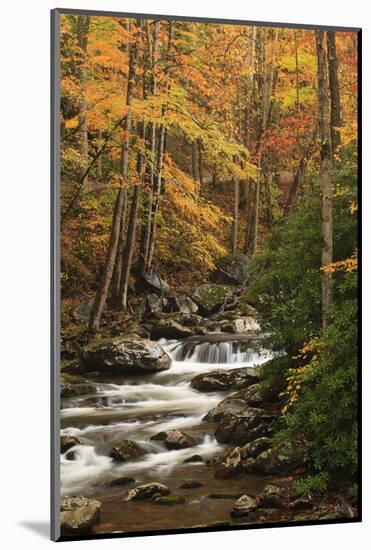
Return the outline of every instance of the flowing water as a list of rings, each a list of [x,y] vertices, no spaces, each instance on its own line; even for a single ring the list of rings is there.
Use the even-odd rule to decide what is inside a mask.
[[[268,351],[257,351],[238,340],[209,342],[190,339],[186,341],[159,341],[173,360],[170,370],[145,375],[110,379],[88,380],[97,388],[97,393],[62,400],[61,421],[61,434],[77,436],[83,440],[84,445],[77,445],[61,456],[61,494],[79,494],[96,497],[107,501],[102,517],[109,515],[110,529],[122,529],[122,518],[112,524],[112,518],[123,503],[118,504],[118,497],[122,498],[125,487],[111,487],[110,482],[119,476],[132,476],[139,482],[157,481],[171,485],[188,478],[208,479],[207,484],[218,487],[221,480],[215,480],[205,464],[184,464],[185,459],[196,454],[206,459],[221,453],[224,448],[213,437],[215,425],[201,421],[206,413],[229,394],[225,392],[202,393],[191,388],[190,381],[198,374],[219,369],[232,369],[260,364],[271,357]],[[196,446],[180,450],[167,450],[161,442],[151,441],[150,437],[161,431],[173,428],[182,429],[196,440]],[[108,456],[110,451],[118,439],[129,439],[138,443],[146,451],[142,457],[132,462],[118,463]],[[131,519],[130,529],[142,529],[143,520],[135,527],[135,510],[138,504],[133,505],[134,512]],[[156,523],[156,507],[152,506],[151,517],[147,520]],[[159,515],[159,528],[168,528]]]

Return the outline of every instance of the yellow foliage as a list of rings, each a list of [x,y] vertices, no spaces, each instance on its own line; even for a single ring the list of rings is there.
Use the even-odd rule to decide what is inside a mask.
[[[357,251],[355,251],[353,255],[349,258],[332,263],[325,266],[321,267],[321,271],[328,273],[333,273],[337,271],[341,271],[352,272],[358,270],[358,260]]]

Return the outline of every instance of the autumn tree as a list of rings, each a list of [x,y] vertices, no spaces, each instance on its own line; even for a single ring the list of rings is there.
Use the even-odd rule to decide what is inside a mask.
[[[123,212],[125,211],[127,194],[126,190],[129,158],[129,151],[132,121],[131,105],[134,85],[135,73],[137,58],[137,45],[134,39],[129,43],[129,65],[127,85],[125,103],[127,110],[126,116],[123,125],[124,134],[121,149],[120,171],[121,175],[120,187],[118,191],[113,214],[111,233],[108,247],[104,269],[95,298],[89,322],[89,329],[94,332],[98,330],[104,306],[105,306],[114,268],[115,261],[120,237],[120,228],[122,235],[123,221]]]
[[[320,145],[320,169],[322,200],[322,229],[323,233],[322,262],[323,267],[332,263],[333,259],[333,231],[332,198],[331,171],[331,139],[330,120],[328,100],[327,68],[326,49],[326,31],[316,31],[316,39],[318,63],[318,102]],[[327,271],[323,270],[322,275],[322,315],[323,329],[330,325],[332,300],[332,274]]]

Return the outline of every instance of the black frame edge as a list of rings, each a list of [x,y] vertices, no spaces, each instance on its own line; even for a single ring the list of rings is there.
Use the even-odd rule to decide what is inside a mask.
[[[50,538],[54,541],[60,540],[60,516],[59,512],[60,492],[60,481],[59,464],[60,446],[59,429],[60,407],[60,388],[59,373],[60,351],[59,323],[60,315],[60,274],[59,270],[60,244],[59,234],[60,220],[59,188],[60,184],[60,136],[59,125],[60,83],[59,79],[60,71],[60,14],[58,9],[51,10],[51,72],[50,76],[51,96],[51,176],[50,188],[51,208],[51,262],[50,266],[51,274],[51,306],[50,310],[51,320],[51,340],[50,344],[51,354],[51,417],[50,422],[51,428],[50,439],[51,443],[50,456],[51,485],[50,494]]]
[[[51,448],[50,452],[51,468],[51,516],[50,539],[57,542],[165,535],[248,530],[255,529],[291,527],[318,525],[340,525],[362,522],[362,371],[361,367],[362,333],[362,161],[362,28],[307,24],[283,23],[170,15],[148,14],[95,10],[56,8],[51,11],[51,173],[51,250],[51,309]],[[358,337],[359,346],[358,351],[359,362],[358,369],[358,458],[359,462],[358,477],[358,517],[329,520],[296,521],[287,523],[248,524],[171,529],[153,531],[149,530],[113,533],[104,533],[75,536],[61,536],[59,512],[60,496],[60,474],[59,470],[60,440],[59,436],[60,420],[60,382],[59,378],[60,354],[60,190],[60,144],[59,121],[60,89],[60,18],[61,14],[84,14],[92,16],[121,17],[151,19],[166,19],[205,23],[264,26],[310,30],[320,29],[341,32],[353,32],[357,34],[358,70],[357,74],[358,92],[357,102],[358,106],[358,125],[357,129],[358,141],[358,201],[360,215],[358,219],[359,270],[358,275],[359,288]]]

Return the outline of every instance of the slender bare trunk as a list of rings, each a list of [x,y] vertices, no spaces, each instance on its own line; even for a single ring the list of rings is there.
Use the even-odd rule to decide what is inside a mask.
[[[246,199],[245,215],[246,221],[245,231],[244,248],[244,253],[248,255],[251,253],[251,245],[250,247],[251,241],[252,228],[253,208],[253,195],[254,191],[252,182],[251,178],[247,181]]]
[[[125,241],[126,222],[127,212],[127,192],[126,188],[122,190],[123,196],[123,203],[120,224],[119,236],[115,259],[114,268],[112,277],[111,288],[111,300],[110,300],[112,307],[118,307],[118,301],[120,285],[122,268],[122,252]]]
[[[126,244],[123,253],[121,278],[118,299],[120,306],[125,310],[127,306],[127,299],[129,280],[131,270],[135,241],[137,222],[137,216],[140,197],[142,189],[142,184],[138,183],[135,187],[132,201],[128,226]]]
[[[279,31],[277,28],[275,32],[272,56],[269,73],[267,70],[267,64],[265,48],[267,33],[265,28],[263,33],[259,33],[256,40],[257,48],[256,55],[257,61],[260,66],[260,76],[259,80],[260,90],[259,96],[261,99],[261,124],[258,144],[257,163],[259,174],[255,184],[254,212],[253,221],[252,244],[251,251],[253,255],[256,253],[258,240],[259,218],[260,188],[262,175],[261,174],[264,136],[269,124],[270,112],[270,108],[275,79],[275,64],[277,51]]]
[[[100,323],[103,311],[107,298],[109,287],[111,282],[120,234],[121,221],[123,209],[125,202],[127,178],[129,155],[130,136],[132,123],[131,108],[131,104],[134,85],[137,50],[137,46],[135,42],[131,42],[129,48],[129,69],[125,104],[128,110],[124,125],[124,140],[121,151],[121,186],[118,192],[114,208],[111,232],[104,269],[98,288],[93,305],[89,322],[89,330],[95,332],[99,330]]]
[[[135,186],[132,201],[128,225],[127,235],[125,248],[122,253],[122,268],[119,292],[118,295],[118,304],[125,310],[127,306],[128,289],[134,251],[136,235],[138,213],[139,203],[143,187],[144,174],[143,173],[143,167],[144,161],[143,156],[140,152],[138,155],[137,170],[139,178],[139,183]],[[146,135],[146,125],[142,121],[140,134],[143,141],[145,141]],[[144,97],[146,94],[144,86]]]
[[[238,224],[238,220],[239,198],[239,180],[236,178],[234,178],[234,198],[233,219],[232,234],[231,245],[232,253],[236,253],[237,249]]]
[[[149,241],[149,248],[148,253],[147,268],[151,269],[153,260],[155,243],[157,226],[157,218],[158,214],[160,197],[161,196],[162,178],[163,156],[164,151],[165,135],[166,130],[164,125],[162,123],[159,130],[158,147],[158,153],[157,172],[155,178],[155,183],[153,196],[152,209],[152,216],[151,231]]]
[[[200,193],[202,193],[204,185],[203,168],[203,151],[202,144],[201,140],[197,140],[198,163],[198,171],[200,186]]]
[[[161,124],[159,130],[157,154],[157,162],[156,173],[154,181],[154,187],[151,217],[151,222],[149,242],[148,253],[147,269],[151,269],[153,261],[155,242],[156,238],[157,222],[160,198],[161,194],[163,161],[165,145],[165,139],[166,129],[163,123]],[[169,20],[167,55],[169,55],[172,48],[174,28],[174,23]],[[163,108],[163,115],[166,115],[166,108]],[[168,84],[165,91],[169,91],[169,85]]]
[[[318,98],[319,118],[320,144],[320,153],[321,157],[320,166],[322,197],[322,230],[323,234],[322,257],[322,267],[332,263],[333,259],[333,234],[332,211],[331,161],[331,134],[328,96],[326,52],[326,31],[316,31],[317,61],[318,59]],[[332,274],[322,270],[322,317],[323,329],[329,326],[331,317],[332,295]]]
[[[138,271],[142,276],[147,270],[150,246],[150,242],[152,223],[152,215],[155,181],[155,170],[154,165],[156,153],[156,126],[154,122],[149,124],[148,138],[152,161],[146,176],[144,217],[141,230],[139,260]],[[161,22],[157,21],[154,26],[153,37],[151,37],[149,22],[147,20],[146,27],[148,55],[150,60],[150,69],[151,79],[150,91],[151,95],[155,96],[157,92],[157,83],[155,71],[158,54],[158,40]]]
[[[252,148],[252,135],[251,128],[252,122],[251,117],[253,104],[255,100],[257,75],[256,68],[256,49],[257,31],[256,27],[253,27],[251,37],[249,55],[249,63],[251,67],[251,75],[250,79],[251,83],[251,87],[249,101],[245,111],[245,144],[250,152]],[[247,178],[245,185],[245,196],[246,200],[245,205],[245,214],[246,224],[245,228],[244,249],[245,254],[251,254],[251,240],[253,224],[253,183],[251,178]]]
[[[335,31],[327,31],[328,62],[329,86],[330,90],[331,112],[331,134],[332,154],[334,154],[341,142],[341,138],[339,128],[341,125],[341,110],[338,75],[338,60],[336,46]]]
[[[198,151],[197,142],[195,139],[192,143],[192,176],[195,182],[198,178],[198,166],[197,159]]]
[[[81,50],[82,60],[80,73],[81,95],[78,117],[79,139],[79,151],[82,158],[82,163],[79,177],[83,179],[82,183],[86,186],[88,177],[85,173],[88,165],[88,152],[89,148],[88,139],[88,121],[87,116],[88,106],[88,102],[86,94],[87,74],[86,66],[89,23],[90,19],[89,16],[83,15],[78,17],[78,44]]]
[[[103,154],[100,154],[97,160],[97,176],[98,180],[101,180],[103,175],[103,162],[102,164],[103,158]],[[102,132],[103,131],[99,130],[97,135],[98,145],[98,150],[101,146],[102,142]]]

